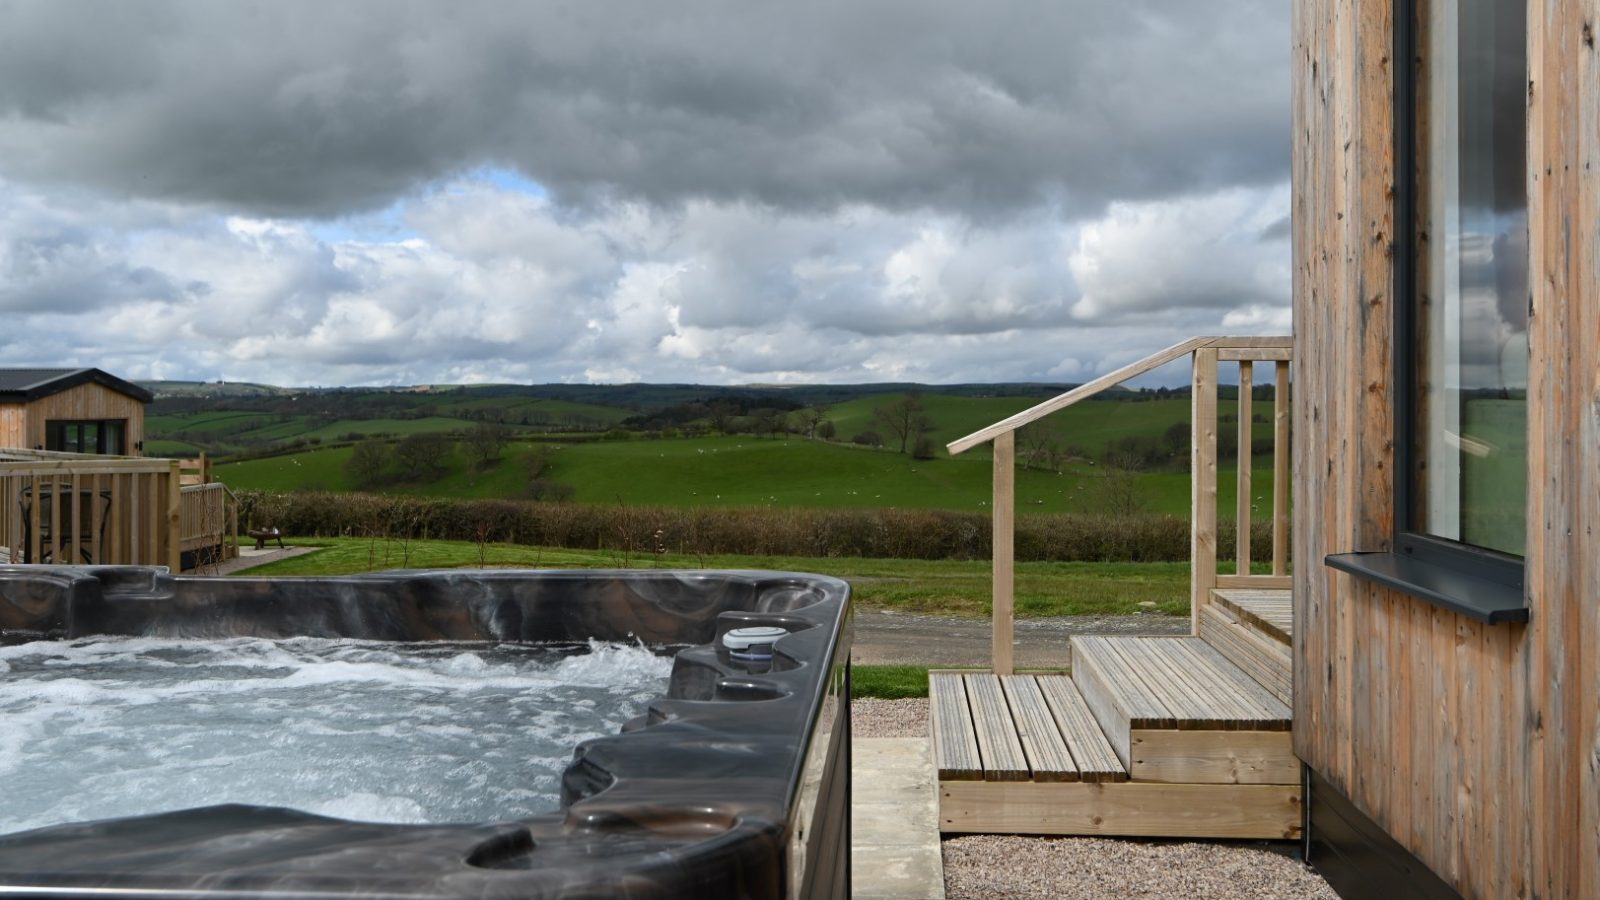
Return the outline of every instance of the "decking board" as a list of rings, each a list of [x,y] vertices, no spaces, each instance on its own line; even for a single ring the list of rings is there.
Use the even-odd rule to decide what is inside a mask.
[[[1212,598],[1231,610],[1238,617],[1285,645],[1292,644],[1293,626],[1292,592],[1287,590],[1225,589],[1217,589],[1212,592]]]
[[[1029,675],[1001,676],[1000,682],[1034,781],[1080,781],[1079,770],[1033,676]]]
[[[1071,678],[1066,676],[1039,676],[1037,683],[1077,767],[1080,780],[1092,782],[1125,781],[1128,777],[1126,769],[1118,758],[1109,739],[1096,722],[1092,713]]]
[[[981,780],[983,776],[982,763],[962,677],[958,674],[929,673],[930,723],[934,742],[935,758],[939,780]]]
[[[962,676],[966,689],[981,758],[984,779],[992,781],[1025,781],[1030,779],[1031,773],[1016,727],[997,676],[990,674],[972,674]]]

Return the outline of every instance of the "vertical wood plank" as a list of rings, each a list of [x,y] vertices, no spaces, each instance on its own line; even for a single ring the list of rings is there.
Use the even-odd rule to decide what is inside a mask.
[[[181,572],[182,536],[182,515],[181,464],[176,460],[172,460],[165,477],[166,499],[164,523],[167,544],[165,563],[174,575]]]
[[[114,473],[110,478],[112,493],[112,505],[109,511],[111,518],[109,530],[109,548],[106,560],[107,564],[127,564],[129,557],[126,549],[123,544],[124,534],[123,521],[129,513],[127,491],[125,486],[126,476]]]
[[[1217,543],[1217,349],[1208,347],[1196,350],[1193,357],[1191,429],[1191,471],[1192,493],[1191,522],[1191,634],[1198,634],[1200,612],[1215,582]]]
[[[29,486],[31,490],[28,515],[29,545],[25,559],[32,564],[42,562],[43,545],[41,531],[42,512],[41,479],[36,475],[29,477]]]
[[[62,556],[62,538],[63,526],[62,505],[63,483],[53,473],[48,483],[49,492],[50,526],[50,544],[49,551],[50,561],[57,566],[64,563]]]
[[[97,470],[90,480],[91,497],[90,502],[90,540],[89,547],[92,560],[97,564],[104,564],[106,559],[102,539],[105,512],[101,498],[102,488],[102,476]]]
[[[128,564],[146,564],[145,549],[151,533],[146,511],[147,509],[145,483],[150,476],[142,473],[130,473],[128,486],[129,514],[127,534],[128,548]]]
[[[1278,576],[1286,575],[1289,531],[1290,475],[1289,459],[1290,439],[1289,363],[1281,361],[1275,364],[1274,439],[1273,468],[1274,485],[1273,508],[1272,574]]]
[[[997,674],[1008,675],[1013,673],[1014,534],[1015,480],[1014,453],[1015,440],[1014,432],[1007,431],[997,436],[993,442],[992,611],[992,670]]]
[[[1249,576],[1251,558],[1252,484],[1253,455],[1251,451],[1253,436],[1253,364],[1242,360],[1239,364],[1239,392],[1237,434],[1239,446],[1236,465],[1236,516],[1235,520],[1236,574]]]

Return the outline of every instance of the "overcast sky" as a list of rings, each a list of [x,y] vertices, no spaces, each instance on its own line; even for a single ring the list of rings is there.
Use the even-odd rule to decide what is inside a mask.
[[[124,376],[330,385],[497,381],[787,382],[1081,380],[1196,333],[1286,333],[1290,324],[1288,5],[1280,0],[920,0],[464,2],[0,2],[0,365],[97,365]]]

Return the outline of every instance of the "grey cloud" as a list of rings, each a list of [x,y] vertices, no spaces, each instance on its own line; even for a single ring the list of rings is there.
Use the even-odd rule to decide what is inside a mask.
[[[88,185],[109,192],[281,216],[329,216],[383,205],[434,179],[485,164],[515,166],[571,204],[631,198],[667,208],[692,200],[747,201],[782,209],[825,210],[850,203],[987,218],[1045,204],[1074,216],[1097,213],[1106,202],[1277,181],[1287,167],[1287,9],[1271,0],[1157,0],[969,3],[964,0],[761,4],[696,0],[680,3],[346,2],[70,4],[44,1],[0,3],[0,171],[11,177]]]

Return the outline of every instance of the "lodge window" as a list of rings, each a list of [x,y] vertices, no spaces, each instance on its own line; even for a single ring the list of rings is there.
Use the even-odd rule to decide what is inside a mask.
[[[1396,254],[1396,483],[1394,551],[1330,556],[1330,564],[1488,621],[1525,620],[1522,559],[1526,537],[1528,323],[1529,308],[1526,165],[1526,9],[1523,0],[1403,0],[1397,5],[1395,58],[1414,62],[1396,69],[1396,215],[1401,251]]]
[[[124,455],[126,448],[126,419],[112,420],[46,420],[46,450],[96,454]]]

